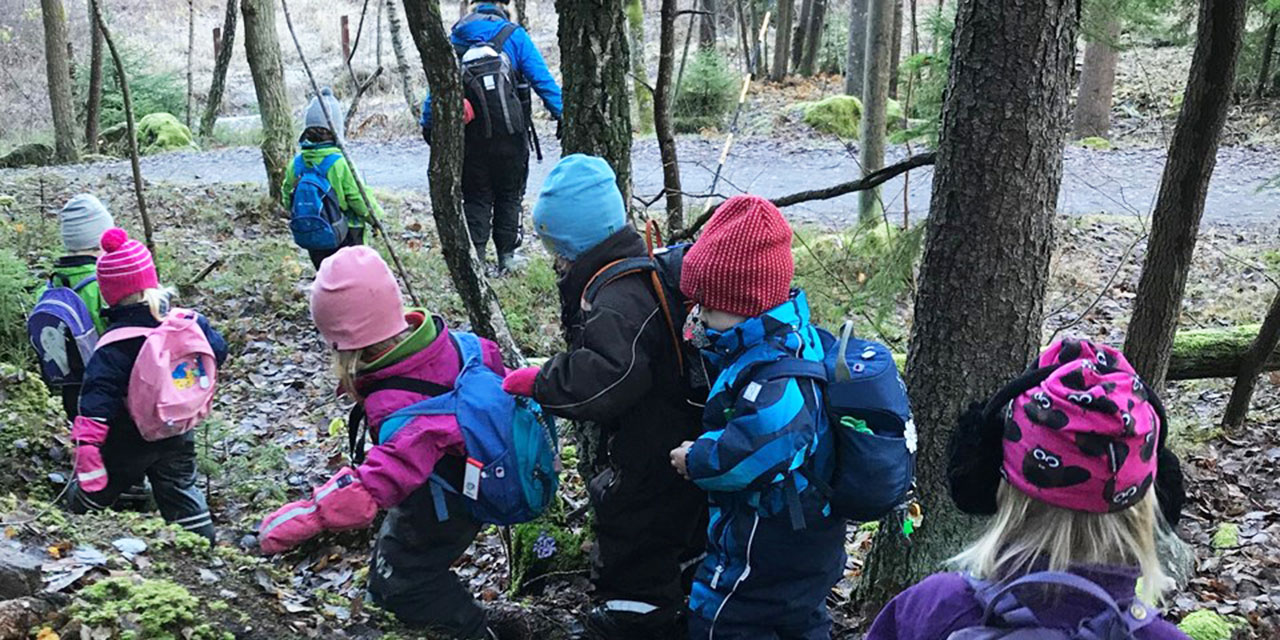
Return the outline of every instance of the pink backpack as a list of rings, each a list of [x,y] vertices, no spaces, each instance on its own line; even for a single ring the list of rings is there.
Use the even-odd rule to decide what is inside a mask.
[[[98,340],[98,349],[107,344],[140,337],[146,338],[132,369],[127,394],[127,407],[143,438],[148,441],[155,441],[183,434],[195,428],[209,413],[216,384],[216,361],[211,347],[197,321],[197,315],[194,311],[174,308],[169,311],[160,325],[154,328],[128,327],[110,330]]]

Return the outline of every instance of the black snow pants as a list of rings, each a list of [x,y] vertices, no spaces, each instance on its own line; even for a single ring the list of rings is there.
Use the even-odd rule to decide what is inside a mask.
[[[511,254],[521,245],[521,215],[528,174],[529,154],[527,142],[524,135],[507,137],[496,137],[489,140],[468,138],[465,146],[462,179],[462,187],[465,215],[472,242],[479,249],[486,247],[491,235],[498,255]]]

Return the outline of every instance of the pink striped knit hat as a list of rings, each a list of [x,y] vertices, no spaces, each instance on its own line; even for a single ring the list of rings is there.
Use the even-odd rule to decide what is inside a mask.
[[[159,287],[157,272],[151,254],[143,244],[135,240],[130,239],[126,231],[120,228],[111,228],[104,233],[100,242],[101,248],[106,252],[97,261],[97,281],[104,300],[108,306],[116,306],[123,298],[150,288]]]

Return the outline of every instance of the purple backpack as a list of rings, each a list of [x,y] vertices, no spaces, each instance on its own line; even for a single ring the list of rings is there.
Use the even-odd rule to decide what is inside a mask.
[[[1092,581],[1071,573],[1044,571],[1029,574],[1006,584],[995,584],[980,580],[970,575],[966,577],[984,611],[981,625],[956,631],[948,636],[948,640],[1126,640],[1135,638],[1138,631],[1156,620],[1159,614],[1135,597],[1122,607],[1107,591]],[[1025,587],[1047,587],[1086,595],[1105,606],[1102,612],[1092,617],[1081,620],[1075,629],[1050,628],[1043,625],[1031,609],[1020,602],[1014,592]]]
[[[64,279],[63,286],[58,286],[52,278],[27,319],[28,337],[38,356],[41,374],[47,386],[52,390],[82,383],[85,366],[95,350],[98,337],[91,313],[79,294],[84,287],[96,281],[96,276],[90,275],[73,286]]]

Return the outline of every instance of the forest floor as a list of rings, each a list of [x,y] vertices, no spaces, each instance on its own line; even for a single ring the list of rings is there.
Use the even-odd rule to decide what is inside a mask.
[[[417,638],[362,601],[372,531],[325,536],[281,557],[263,558],[254,553],[253,534],[261,517],[286,500],[299,498],[345,461],[346,437],[331,424],[347,410],[336,398],[327,356],[309,321],[305,299],[312,271],[256,188],[250,185],[201,185],[152,179],[146,192],[156,223],[158,262],[164,281],[178,285],[184,302],[206,313],[232,343],[232,359],[224,370],[215,412],[201,435],[201,464],[218,528],[219,544],[211,550],[151,518],[129,512],[74,517],[49,504],[69,474],[67,433],[56,408],[44,401],[30,375],[6,368],[0,374],[0,465],[15,471],[0,478],[1,547],[23,550],[43,559],[46,585],[57,601],[57,611],[42,624],[66,637],[112,638],[131,629],[142,637],[233,638]],[[1177,447],[1185,459],[1191,498],[1180,533],[1197,551],[1197,572],[1164,603],[1173,620],[1205,608],[1250,622],[1248,638],[1274,638],[1280,626],[1280,378],[1263,377],[1246,429],[1227,435],[1216,427],[1231,381],[1219,380],[1174,383],[1168,391]],[[1122,340],[1143,257],[1144,218],[1132,215],[1061,216],[1046,311],[1045,338],[1060,331],[1117,343]],[[1215,327],[1257,322],[1269,302],[1280,267],[1280,240],[1273,222],[1209,220],[1202,231],[1184,307],[1183,327]],[[590,544],[580,540],[585,517],[546,524],[544,534],[561,536],[556,557],[565,561],[517,595],[512,587],[511,563],[499,531],[485,530],[455,568],[476,594],[493,606],[521,609],[540,639],[571,638],[578,634],[589,588],[581,557]],[[57,204],[84,189],[100,194],[130,231],[139,230],[128,181],[115,174],[36,170],[1,174],[0,203],[0,244],[15,251],[34,275],[55,257]],[[871,250],[848,231],[833,235],[809,226],[797,251],[797,280],[810,291],[817,319],[829,325],[841,318],[878,255],[848,255]],[[465,317],[442,264],[424,195],[413,191],[383,191],[378,194],[388,212],[388,224],[425,305],[460,325]],[[533,260],[524,274],[497,281],[498,291],[518,343],[531,356],[547,356],[560,345],[554,278],[547,257],[535,243],[527,249]],[[832,594],[839,638],[857,638],[861,623],[849,603],[870,535],[851,526],[847,575]],[[901,347],[910,322],[909,291],[890,302],[880,334]],[[570,464],[563,490],[570,507],[584,502],[583,485]],[[217,258],[223,263],[198,283],[194,276]],[[172,613],[160,622],[140,615],[145,608]]]

